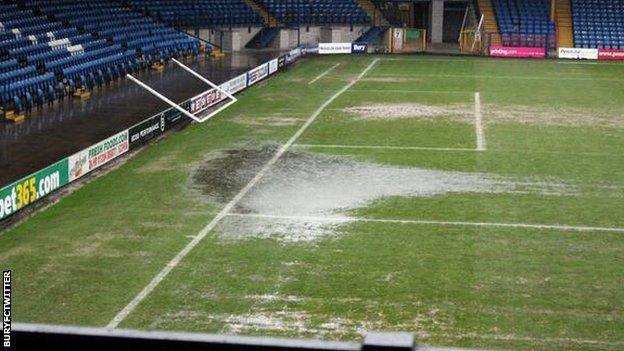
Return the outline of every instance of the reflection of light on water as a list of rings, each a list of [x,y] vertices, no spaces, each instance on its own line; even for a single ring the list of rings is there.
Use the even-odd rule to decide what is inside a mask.
[[[367,206],[374,201],[385,197],[400,196],[427,197],[455,193],[508,193],[567,194],[571,192],[568,186],[560,183],[519,180],[485,174],[396,167],[354,161],[348,159],[288,151],[274,167],[241,201],[234,212],[284,216],[328,216],[345,215],[346,211]],[[336,228],[342,221],[324,221],[285,219],[228,217],[220,224],[219,231],[224,238],[236,239],[272,237],[284,242],[309,242],[325,237],[336,235]],[[229,198],[232,190],[240,189],[255,174],[257,169],[273,154],[273,147],[267,147],[262,150],[238,150],[227,154],[224,158],[208,161],[213,164],[208,177],[203,174],[202,182],[214,182],[208,193],[223,192],[229,194],[221,198]],[[218,189],[221,185],[228,189]]]

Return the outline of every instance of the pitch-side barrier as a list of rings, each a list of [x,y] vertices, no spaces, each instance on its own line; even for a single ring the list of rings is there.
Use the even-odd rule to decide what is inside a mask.
[[[154,139],[189,118],[198,122],[204,122],[215,116],[236,102],[235,94],[284,69],[306,54],[305,47],[298,47],[283,55],[262,64],[220,85],[215,84],[174,59],[173,62],[206,83],[210,89],[178,105],[134,77],[129,78],[170,105],[170,108],[142,121],[127,129],[119,132],[112,136],[17,181],[0,188],[0,222],[38,202],[42,199],[95,170]],[[224,102],[229,100],[215,110],[205,115],[201,113]]]

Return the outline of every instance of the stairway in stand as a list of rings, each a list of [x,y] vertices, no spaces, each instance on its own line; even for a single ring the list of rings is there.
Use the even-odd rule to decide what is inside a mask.
[[[385,18],[383,14],[374,4],[371,0],[357,0],[358,5],[367,13],[373,23],[373,26],[386,26],[390,24]]]
[[[557,47],[574,47],[572,15],[570,0],[552,0],[556,1],[556,5],[555,10],[556,14],[555,18],[556,22],[557,36]]]
[[[260,1],[256,0],[244,0],[247,4],[249,6],[255,11],[261,15],[265,22],[268,27],[276,27],[281,25],[278,19],[272,15]]]
[[[487,33],[491,35],[491,45],[502,45],[502,41],[493,5],[491,0],[478,0],[478,4],[480,12],[484,17],[484,28]]]

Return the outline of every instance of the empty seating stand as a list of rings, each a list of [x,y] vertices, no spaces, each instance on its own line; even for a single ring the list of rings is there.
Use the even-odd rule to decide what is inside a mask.
[[[41,72],[26,60],[28,53],[41,53],[51,49],[49,42],[53,41],[56,35],[62,35],[71,34],[71,31],[67,31],[61,23],[50,20],[47,16],[37,15],[30,9],[19,8],[16,4],[1,3],[0,8],[0,104],[4,109],[10,103],[20,108],[24,105],[28,107],[38,103],[42,103],[53,98],[54,86],[56,80],[54,74]]]
[[[353,0],[261,0],[265,7],[277,18],[284,23],[289,24],[358,24],[369,23],[371,20],[365,11]]]
[[[199,52],[199,41],[141,14],[106,0],[91,0],[87,2],[78,0],[30,0],[11,3],[0,3],[0,105],[6,110],[11,107],[17,110],[28,109],[63,96],[67,89],[74,91],[80,87],[90,88],[138,69],[140,62],[148,63],[180,54],[195,53]]]
[[[261,26],[265,24],[261,15],[256,12],[243,0],[188,0],[184,1],[174,0],[127,0],[128,4],[136,11],[152,17],[167,24],[183,28],[206,28],[244,26],[254,25]],[[354,24],[369,23],[370,19],[364,10],[353,0],[264,0],[259,2],[272,14],[285,24]]]
[[[555,35],[556,33],[554,24],[550,18],[550,0],[493,0],[492,2],[495,10],[503,44],[506,46],[518,46],[539,47],[556,48],[556,43]]]
[[[581,48],[624,49],[624,0],[572,0],[573,20],[574,30],[575,46]]]
[[[130,6],[137,11],[173,26],[188,28],[211,27],[226,27],[256,25],[263,25],[262,17],[257,13],[242,0],[188,0],[184,1],[174,0],[128,0]]]

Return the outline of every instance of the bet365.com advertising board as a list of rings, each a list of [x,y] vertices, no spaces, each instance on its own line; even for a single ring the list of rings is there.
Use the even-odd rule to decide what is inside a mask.
[[[0,190],[0,220],[5,218],[46,196],[69,183],[68,166],[68,159],[64,159],[35,173],[5,187]]]

